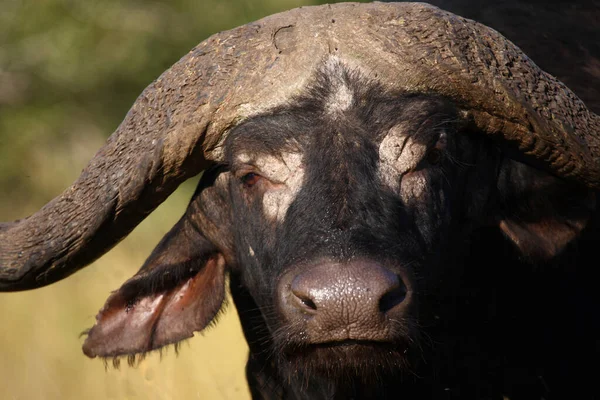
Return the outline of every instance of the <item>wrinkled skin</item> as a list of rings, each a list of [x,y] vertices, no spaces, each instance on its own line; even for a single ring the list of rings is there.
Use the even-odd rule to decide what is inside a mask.
[[[563,349],[564,342],[582,343],[588,336],[578,315],[569,312],[579,306],[581,298],[568,296],[579,276],[559,268],[540,274],[529,263],[543,264],[555,259],[585,229],[593,218],[595,194],[506,157],[503,150],[465,123],[451,101],[436,96],[389,92],[354,69],[330,59],[297,98],[269,112],[245,121],[232,130],[225,144],[226,162],[206,171],[184,217],[162,241],[139,272],[109,299],[83,348],[87,355],[119,355],[143,352],[178,341],[205,327],[219,310],[224,296],[223,273],[229,270],[231,290],[250,349],[247,375],[254,398],[394,398],[401,395],[416,398],[540,398],[561,398],[561,389],[581,386],[582,373],[568,367],[579,357]],[[380,287],[366,279],[372,269],[376,280],[392,279],[392,302],[380,300],[376,317],[363,318],[369,298],[356,297],[362,290],[353,279],[370,288]],[[318,286],[319,295],[339,300],[334,307],[316,296],[296,302],[298,281]],[[544,330],[558,313],[565,322]]]

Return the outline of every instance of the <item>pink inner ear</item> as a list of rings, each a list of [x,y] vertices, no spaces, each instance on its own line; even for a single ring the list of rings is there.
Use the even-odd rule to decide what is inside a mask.
[[[513,220],[505,220],[501,221],[499,227],[505,233],[524,255],[536,260],[548,260],[554,257],[562,251],[585,227],[587,220],[577,220],[568,222],[554,220],[556,219],[547,218],[537,222],[525,222]]]
[[[97,317],[97,323],[89,332],[83,346],[84,353],[90,357],[127,355],[146,352],[193,336],[193,332],[203,330],[219,311],[224,298],[224,269],[225,263],[221,254],[207,261],[203,268],[194,276],[184,281],[173,289],[140,297],[133,305],[128,306],[120,290],[111,295]]]

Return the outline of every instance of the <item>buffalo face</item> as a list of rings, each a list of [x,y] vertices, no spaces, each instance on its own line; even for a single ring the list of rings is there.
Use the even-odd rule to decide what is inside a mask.
[[[262,313],[260,317],[273,353],[285,363],[292,363],[291,372],[307,367],[323,372],[377,372],[381,367],[395,369],[409,364],[407,358],[419,349],[419,298],[421,292],[434,289],[441,278],[448,253],[460,239],[460,234],[450,235],[450,231],[468,211],[465,207],[464,187],[477,161],[478,140],[457,135],[459,118],[451,102],[434,96],[387,93],[379,86],[337,65],[330,73],[321,72],[307,94],[284,106],[245,122],[232,131],[226,144],[236,266],[232,271]],[[486,165],[493,172],[494,162],[491,152]]]

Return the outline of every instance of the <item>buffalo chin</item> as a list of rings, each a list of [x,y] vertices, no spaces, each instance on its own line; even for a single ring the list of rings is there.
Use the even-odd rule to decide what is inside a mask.
[[[375,383],[387,377],[407,373],[412,375],[411,367],[418,358],[408,340],[402,340],[395,342],[387,342],[360,340],[346,340],[340,341],[310,344],[290,344],[284,347],[280,355],[280,362],[281,370],[291,374],[290,378],[300,378],[304,379],[323,378],[341,383],[360,381],[367,384]]]

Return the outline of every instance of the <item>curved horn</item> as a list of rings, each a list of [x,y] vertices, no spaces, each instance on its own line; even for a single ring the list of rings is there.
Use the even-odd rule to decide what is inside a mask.
[[[466,116],[478,129],[515,146],[521,154],[560,177],[577,181],[591,188],[600,188],[600,118],[588,110],[582,102],[560,82],[542,71],[515,46],[492,29],[422,3],[380,3],[376,4],[341,4],[295,9],[213,36],[200,44],[148,87],[136,101],[123,122],[70,188],[29,218],[0,225],[0,290],[21,290],[45,285],[65,277],[99,257],[126,235],[185,179],[200,172],[209,162],[221,160],[221,144],[228,130],[244,119],[286,102],[306,86],[317,66],[333,53],[346,64],[367,72],[391,90],[438,93],[453,99]]]

